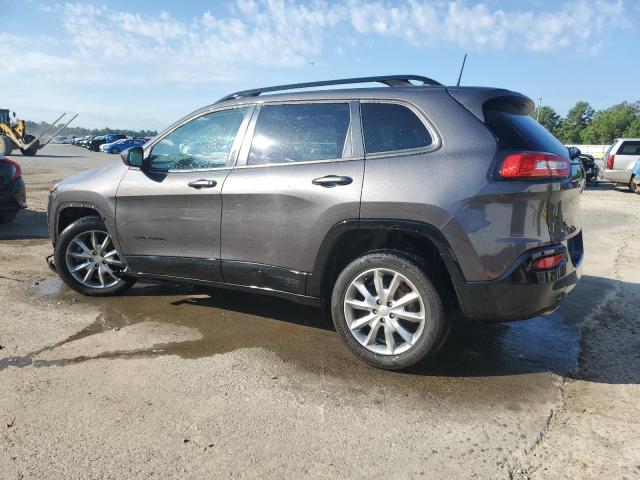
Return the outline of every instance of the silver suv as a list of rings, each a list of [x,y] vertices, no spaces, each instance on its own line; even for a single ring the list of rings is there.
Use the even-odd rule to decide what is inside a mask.
[[[361,78],[289,85],[238,92],[182,118],[144,146],[122,152],[122,164],[110,165],[66,179],[55,186],[49,198],[49,233],[55,247],[53,267],[70,287],[86,295],[119,295],[140,279],[165,279],[274,295],[305,303],[330,305],[336,330],[353,352],[371,365],[389,369],[406,368],[435,353],[444,342],[456,309],[469,318],[489,322],[523,319],[552,311],[577,284],[583,253],[578,201],[584,184],[581,162],[569,158],[566,148],[529,116],[534,103],[523,95],[504,89],[444,86],[428,78],[410,75]],[[377,82],[383,87],[300,91],[311,87]]]
[[[634,193],[637,189],[638,179],[634,179],[633,170],[635,165],[640,159],[640,138],[620,138],[614,140],[612,144],[607,150],[604,155],[605,167],[603,174],[605,179],[614,183],[626,185]]]

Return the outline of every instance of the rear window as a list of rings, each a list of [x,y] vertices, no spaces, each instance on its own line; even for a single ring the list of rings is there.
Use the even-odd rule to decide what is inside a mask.
[[[528,115],[509,113],[497,110],[489,109],[485,111],[485,119],[487,124],[498,138],[502,148],[512,150],[540,151],[558,154],[564,157],[569,156],[566,147],[559,141],[547,130],[534,119]]]
[[[640,155],[640,141],[624,141],[618,150],[616,155]]]
[[[398,104],[380,103],[361,103],[361,112],[364,134],[366,153],[379,153],[413,149],[426,147],[432,144],[432,138],[424,124],[409,108]]]

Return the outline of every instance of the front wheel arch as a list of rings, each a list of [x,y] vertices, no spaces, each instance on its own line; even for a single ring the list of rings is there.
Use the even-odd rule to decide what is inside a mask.
[[[98,217],[104,221],[104,217],[100,213],[95,207],[91,205],[74,206],[68,205],[70,206],[63,206],[57,211],[54,235],[56,241],[60,235],[71,223],[84,217]]]

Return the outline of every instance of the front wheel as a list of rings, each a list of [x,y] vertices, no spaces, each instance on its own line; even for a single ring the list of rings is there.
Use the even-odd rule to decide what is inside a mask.
[[[54,255],[56,269],[62,279],[68,286],[82,294],[90,296],[105,296],[118,295],[135,284],[135,280],[122,275],[126,272],[126,265],[119,257],[110,235],[101,219],[97,217],[84,217],[72,223],[61,233],[57,240]]]
[[[19,150],[25,156],[35,156],[38,150],[40,145],[39,140],[37,140],[28,148]],[[34,141],[35,137],[31,135],[24,135],[23,139],[23,143],[27,145]]]
[[[448,329],[441,298],[437,290],[417,259],[395,252],[376,252],[360,257],[347,266],[338,277],[332,293],[332,316],[336,330],[354,353],[365,362],[375,367],[392,370],[408,368],[435,354],[444,342]]]

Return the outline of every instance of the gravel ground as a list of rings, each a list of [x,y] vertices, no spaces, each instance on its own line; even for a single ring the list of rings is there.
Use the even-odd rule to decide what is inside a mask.
[[[43,262],[52,249],[46,235],[46,198],[49,186],[66,175],[119,158],[72,147],[51,145],[34,158],[14,157],[23,166],[30,208],[0,230],[0,478],[285,478],[640,478],[640,314],[640,242],[638,238],[640,197],[606,185],[583,192],[583,223],[587,253],[583,280],[554,315],[511,324],[480,326],[461,323],[436,360],[411,372],[393,373],[368,368],[350,356],[321,312],[277,299],[174,285],[138,285],[123,297],[91,300],[66,289]]]

